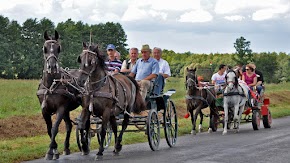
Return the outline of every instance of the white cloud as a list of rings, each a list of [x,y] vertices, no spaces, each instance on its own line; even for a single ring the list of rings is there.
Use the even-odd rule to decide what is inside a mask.
[[[193,9],[199,9],[201,8],[200,4],[200,0],[178,0],[177,4],[176,1],[160,0],[153,0],[151,1],[152,7],[152,9],[157,10],[172,10],[181,11]]]
[[[255,12],[254,12],[252,16],[253,20],[261,21],[262,20],[270,19],[281,14],[287,13],[287,11],[289,11],[290,6],[290,2],[288,5],[276,5],[275,7],[263,9],[259,10]]]
[[[234,15],[232,16],[227,16],[223,17],[227,20],[234,21],[241,21],[246,18],[243,16],[238,15]]]
[[[254,13],[258,12],[256,16],[254,17],[259,17],[259,16],[267,18],[272,17],[271,12],[273,15],[273,11],[274,13],[279,12],[279,13],[284,12],[290,9],[290,3],[289,1],[277,0],[218,0],[215,7],[214,11],[218,14],[230,14],[243,13],[247,13],[249,12]],[[270,14],[265,14],[263,10],[267,10]],[[262,10],[261,12],[259,11]]]
[[[182,16],[181,14],[179,21],[182,22],[189,22],[193,23],[200,22],[207,22],[212,20],[213,18],[213,16],[208,12],[204,10],[194,10],[196,11],[191,11],[183,14]]]

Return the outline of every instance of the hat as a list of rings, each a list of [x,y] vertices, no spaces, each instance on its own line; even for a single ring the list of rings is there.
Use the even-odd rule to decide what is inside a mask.
[[[151,50],[148,44],[144,44],[146,45],[142,45],[141,52],[144,51],[151,51]]]
[[[111,50],[115,50],[116,49],[114,45],[112,44],[108,44],[106,50],[113,49]]]

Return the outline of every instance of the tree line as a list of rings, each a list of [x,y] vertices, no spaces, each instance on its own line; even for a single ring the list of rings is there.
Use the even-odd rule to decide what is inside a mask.
[[[111,22],[89,25],[80,21],[75,22],[70,19],[64,22],[61,22],[56,25],[50,20],[46,18],[40,20],[28,18],[21,26],[17,21],[10,20],[6,17],[0,15],[0,78],[13,79],[40,79],[43,67],[43,60],[42,47],[44,42],[43,35],[44,31],[48,30],[52,35],[56,29],[60,35],[60,39],[62,50],[60,57],[60,62],[63,67],[76,68],[80,67],[76,61],[77,56],[82,52],[82,42],[88,42],[90,39],[90,33],[92,33],[92,42],[97,43],[103,53],[107,44],[115,44],[117,49],[122,55],[122,59],[128,58],[127,39],[126,33],[120,24]],[[237,39],[233,46],[236,48],[236,53],[230,54],[213,53],[207,54],[198,54],[190,52],[176,53],[171,50],[164,49],[162,55],[163,59],[167,60],[171,68],[172,76],[177,77],[184,77],[184,71],[187,66],[195,66],[201,74],[216,72],[220,64],[224,64],[232,66],[239,64],[245,64],[249,62],[254,62],[259,70],[263,72],[266,82],[274,83],[286,81],[290,81],[290,55],[283,52],[272,52],[254,53],[250,48],[250,42],[242,37]],[[207,71],[200,71],[202,70],[209,70]]]

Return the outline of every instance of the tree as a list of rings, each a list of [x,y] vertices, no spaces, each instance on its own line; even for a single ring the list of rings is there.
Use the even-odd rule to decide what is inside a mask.
[[[250,41],[245,41],[247,40],[243,37],[241,37],[235,40],[237,41],[234,44],[235,50],[236,48],[236,52],[232,59],[237,63],[235,64],[240,64],[244,65],[248,63],[253,61],[253,57],[252,50],[250,48]]]

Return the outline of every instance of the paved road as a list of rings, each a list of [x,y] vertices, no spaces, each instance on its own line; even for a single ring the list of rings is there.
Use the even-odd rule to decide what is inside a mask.
[[[258,131],[254,131],[250,123],[242,125],[239,133],[235,134],[230,129],[227,136],[222,136],[222,130],[220,129],[215,133],[210,134],[206,133],[200,133],[194,136],[190,135],[179,137],[176,146],[172,148],[168,147],[165,140],[161,140],[160,149],[154,152],[150,150],[148,143],[143,143],[123,146],[123,149],[119,156],[113,156],[112,152],[113,148],[112,147],[105,151],[104,154],[103,160],[96,162],[117,163],[149,163],[153,162],[164,163],[174,163],[178,162],[183,163],[243,163],[251,162],[252,163],[285,163],[290,162],[290,117],[283,118],[274,120],[271,129],[266,129],[262,128]],[[48,162],[69,163],[75,163],[80,162],[85,163],[90,162],[94,162],[96,151],[92,151],[90,155],[82,157],[80,153],[75,153],[69,156],[60,156],[60,159],[56,161],[46,161],[42,159],[30,161],[30,163]]]

